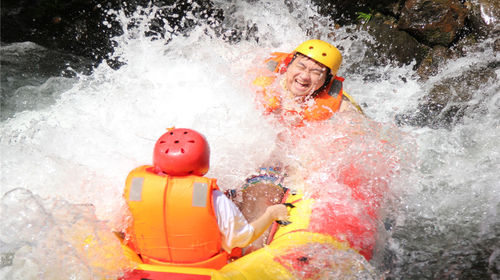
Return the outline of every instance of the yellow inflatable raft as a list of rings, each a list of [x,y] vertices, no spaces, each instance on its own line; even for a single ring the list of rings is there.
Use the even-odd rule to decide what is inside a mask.
[[[304,198],[303,194],[289,194],[286,203],[292,203],[295,207],[290,209],[290,224],[278,228],[275,232],[271,242],[266,246],[225,265],[220,270],[201,268],[144,264],[139,256],[131,249],[123,245],[125,255],[132,261],[136,263],[136,267],[120,279],[127,280],[141,280],[174,279],[178,280],[211,279],[215,280],[226,279],[328,279],[335,275],[358,274],[359,271],[370,269],[366,260],[346,242],[340,242],[332,236],[325,234],[310,231],[310,218],[315,200],[311,198]]]

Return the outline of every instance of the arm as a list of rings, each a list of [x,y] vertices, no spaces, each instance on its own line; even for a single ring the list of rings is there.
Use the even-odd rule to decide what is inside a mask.
[[[348,100],[343,99],[341,105],[339,109],[339,112],[355,112],[360,113],[360,111]]]
[[[361,113],[363,116],[364,114],[360,106],[355,102],[353,98],[344,91],[343,92],[342,102],[338,112],[354,112]]]
[[[254,228],[254,232],[251,240],[247,245],[254,241],[263,234],[275,220],[286,220],[288,216],[288,212],[286,206],[282,204],[273,205],[268,207],[264,213],[264,214],[249,224]]]
[[[245,247],[251,243],[261,235],[271,224],[275,219],[286,219],[288,214],[285,206],[281,204],[269,206],[266,210],[264,214],[251,223],[248,222],[235,204],[231,201],[220,191],[213,191],[214,208],[218,225],[221,233],[223,249],[229,252],[236,247]]]

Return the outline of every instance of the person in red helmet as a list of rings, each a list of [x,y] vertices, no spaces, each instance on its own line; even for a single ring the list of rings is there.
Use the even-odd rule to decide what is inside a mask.
[[[288,213],[285,205],[281,204],[268,207],[263,215],[249,223],[235,205],[220,191],[215,179],[204,177],[209,168],[210,149],[205,137],[194,130],[181,128],[169,130],[158,139],[154,147],[153,166],[142,166],[133,170],[127,178],[124,194],[133,219],[127,231],[129,238],[128,245],[137,252],[145,263],[156,264],[181,264],[185,266],[213,268],[218,269],[226,264],[232,249],[238,247],[243,248],[255,240],[276,220],[286,220]]]

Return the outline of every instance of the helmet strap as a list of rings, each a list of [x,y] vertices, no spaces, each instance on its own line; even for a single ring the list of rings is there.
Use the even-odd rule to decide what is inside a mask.
[[[327,69],[327,76],[323,85],[310,95],[312,96],[310,97],[315,97],[327,87],[331,81],[333,77],[332,73],[331,75],[331,71],[328,67]]]

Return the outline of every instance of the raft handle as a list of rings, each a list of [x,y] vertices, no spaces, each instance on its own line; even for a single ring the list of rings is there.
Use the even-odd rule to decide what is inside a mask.
[[[291,224],[292,222],[285,220],[276,220],[276,223],[282,226],[285,226]]]

